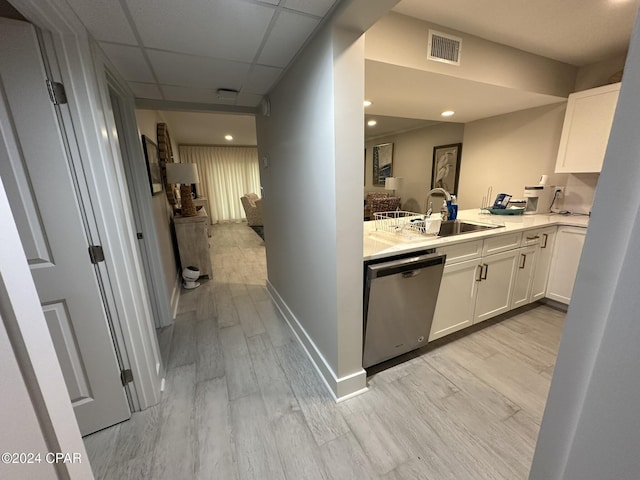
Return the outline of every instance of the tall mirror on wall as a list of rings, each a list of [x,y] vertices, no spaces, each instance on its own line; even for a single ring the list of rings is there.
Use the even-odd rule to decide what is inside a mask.
[[[392,177],[393,171],[393,143],[384,143],[384,144],[373,145],[373,184],[376,186],[380,186],[384,187],[386,178]]]

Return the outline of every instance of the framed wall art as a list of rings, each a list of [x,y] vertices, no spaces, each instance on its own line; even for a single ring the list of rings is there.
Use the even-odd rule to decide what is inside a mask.
[[[457,195],[460,169],[461,157],[462,143],[437,146],[433,147],[433,158],[431,188],[442,188],[451,194]]]
[[[152,196],[153,195],[163,192],[163,183],[159,160],[158,147],[149,137],[142,135],[142,141],[149,179]]]
[[[373,186],[385,186],[385,179],[392,176],[393,158],[393,143],[386,143],[373,146]]]

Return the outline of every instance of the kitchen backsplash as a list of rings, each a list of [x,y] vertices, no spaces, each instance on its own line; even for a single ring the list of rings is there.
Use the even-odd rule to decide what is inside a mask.
[[[558,201],[554,209],[557,208],[575,213],[588,213],[591,211],[599,175],[600,174],[594,173],[588,174],[568,174],[564,197]]]

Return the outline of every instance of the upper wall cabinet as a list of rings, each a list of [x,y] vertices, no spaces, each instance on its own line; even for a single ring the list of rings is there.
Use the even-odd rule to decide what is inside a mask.
[[[574,93],[569,95],[567,107],[555,170],[556,173],[583,173],[600,172],[601,170],[621,84],[617,83]]]

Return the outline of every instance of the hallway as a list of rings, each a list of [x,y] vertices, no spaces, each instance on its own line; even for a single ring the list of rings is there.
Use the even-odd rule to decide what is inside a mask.
[[[265,290],[266,266],[263,241],[244,223],[212,226],[211,249],[214,277],[194,290],[182,292],[177,320],[162,336],[161,349],[168,358],[166,386],[162,402],[149,410],[134,413],[131,420],[84,438],[96,479],[290,479],[470,479],[527,479],[565,315],[544,305],[514,312],[510,317],[452,341],[441,341],[411,355],[406,362],[371,376],[367,393],[336,405],[296,339],[271,302]]]

